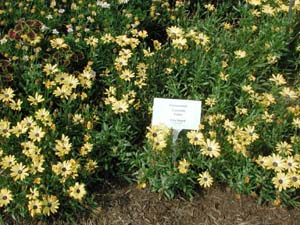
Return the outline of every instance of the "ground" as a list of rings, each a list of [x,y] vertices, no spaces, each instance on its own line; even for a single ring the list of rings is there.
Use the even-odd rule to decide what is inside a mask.
[[[99,209],[99,221],[96,223],[91,220],[85,224],[99,224],[102,220],[101,224],[106,225],[296,225],[300,224],[300,209],[286,209],[280,206],[266,205],[259,205],[254,197],[244,196],[237,196],[228,188],[215,187],[209,190],[203,195],[198,195],[191,201],[181,198],[170,200],[161,197],[159,194],[151,192],[147,189],[141,190],[134,185],[124,185],[121,187],[113,187],[109,193],[98,195],[98,200],[101,201],[101,206]]]

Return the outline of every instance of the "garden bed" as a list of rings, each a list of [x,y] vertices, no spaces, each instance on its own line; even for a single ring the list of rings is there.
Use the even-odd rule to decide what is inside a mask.
[[[256,200],[250,197],[237,195],[228,188],[218,186],[208,190],[204,195],[196,195],[192,202],[182,198],[178,198],[171,200],[167,200],[156,193],[151,192],[147,189],[143,190],[137,188],[134,185],[124,186],[125,187],[114,188],[112,192],[99,196],[103,205],[99,215],[102,221],[103,225],[127,225],[131,224],[146,225],[181,225],[185,224],[194,225],[294,225],[299,224],[300,214],[299,209],[288,210],[279,206],[269,205],[258,205]],[[91,219],[90,224],[94,224]]]

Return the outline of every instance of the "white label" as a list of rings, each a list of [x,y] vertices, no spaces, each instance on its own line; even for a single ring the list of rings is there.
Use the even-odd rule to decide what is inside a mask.
[[[154,98],[153,108],[152,121],[152,125],[157,125],[162,123],[166,125],[166,126],[175,130],[180,130],[184,129],[191,130],[197,130],[199,126],[200,122],[201,114],[201,101],[188,100],[174,99],[158,98]]]

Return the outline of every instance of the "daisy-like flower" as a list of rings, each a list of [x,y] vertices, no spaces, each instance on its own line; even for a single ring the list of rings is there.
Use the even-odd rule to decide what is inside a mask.
[[[209,188],[213,183],[213,177],[208,173],[210,172],[206,171],[204,172],[199,174],[199,176],[197,180],[199,183],[199,185],[205,188]]]
[[[82,199],[86,194],[85,185],[81,183],[81,184],[77,182],[76,181],[75,185],[71,186],[68,190],[69,196],[77,200],[81,201]]]
[[[268,159],[266,156],[259,155],[257,159],[256,158],[255,162],[264,168],[266,168],[267,167]]]
[[[6,169],[7,169],[16,164],[16,159],[14,155],[9,155],[2,157],[2,158],[0,162],[1,168],[5,170]]]
[[[186,159],[182,159],[184,160],[179,161],[179,163],[178,167],[179,173],[184,174],[186,174],[190,165],[190,164]]]
[[[211,97],[207,98],[205,101],[205,105],[210,106],[208,107],[213,107],[217,102],[215,98]]]
[[[66,44],[64,39],[62,38],[57,38],[50,40],[51,46],[56,49],[63,49],[68,48],[68,45]]]
[[[286,162],[286,168],[288,172],[294,172],[298,171],[299,167],[300,166],[298,161],[296,160],[295,159],[293,156],[289,156],[285,158]]]
[[[259,138],[259,135],[258,134],[253,131],[255,131],[255,127],[253,126],[248,126],[245,128],[243,129],[248,133],[251,140],[251,142],[253,142]]]
[[[10,174],[12,178],[13,176],[14,181],[23,180],[29,175],[28,172],[28,168],[24,165],[22,163],[21,161],[21,163],[17,163],[11,167],[11,172]]]
[[[272,74],[272,77],[268,79],[273,82],[274,82],[276,86],[280,86],[283,85],[287,83],[283,75],[281,74]]]
[[[265,4],[264,6],[263,4],[262,11],[262,12],[268,15],[273,16],[275,15],[275,8],[274,8],[270,5],[269,4]]]
[[[56,143],[55,148],[55,154],[60,157],[64,157],[62,156],[69,154],[70,150],[71,152],[72,145],[69,140],[69,137],[63,134],[62,135],[62,136],[60,140],[55,140]]]
[[[42,201],[41,201],[38,199],[32,199],[34,200],[30,200],[28,203],[28,209],[30,213],[31,216],[33,217],[37,215],[41,214],[42,210]]]
[[[0,101],[5,102],[3,103],[7,103],[13,100],[13,98],[15,95],[14,91],[13,89],[9,87],[9,88],[2,89],[0,93]]]
[[[241,59],[246,57],[247,56],[246,51],[242,50],[237,50],[235,51],[234,52],[236,60],[237,59]]]
[[[60,175],[65,178],[69,177],[70,175],[71,177],[72,171],[72,166],[70,162],[68,161],[65,161],[61,162],[57,163],[59,164],[53,165],[52,166],[52,170],[56,175]]]
[[[123,100],[116,100],[116,101],[112,103],[112,110],[115,112],[113,113],[120,114],[128,111],[128,108],[129,106],[127,102]]]
[[[89,159],[86,163],[84,167],[84,169],[90,173],[93,173],[98,166],[96,161]]]
[[[211,12],[216,10],[215,6],[212,4],[206,4],[205,3],[204,8]]]
[[[262,4],[262,0],[246,0],[247,3],[251,5],[257,6]]]
[[[56,88],[53,93],[54,96],[59,97],[62,99],[65,98],[65,99],[69,99],[69,98],[72,94],[72,90],[70,86],[64,85],[63,84],[60,88],[59,86],[57,87]]]
[[[298,98],[297,93],[295,91],[288,87],[284,87],[280,93],[283,97],[286,97],[291,99],[294,100]]]
[[[286,166],[285,160],[279,155],[275,154],[271,154],[273,155],[267,157],[266,167],[267,169],[271,169],[275,171],[276,172],[283,172],[281,171],[285,170]]]
[[[182,28],[175,26],[170,26],[172,27],[168,27],[166,30],[167,34],[169,38],[175,38],[182,37],[184,34],[184,30],[183,32]]]
[[[201,147],[200,151],[203,155],[211,157],[211,158],[220,156],[220,147],[219,143],[214,140],[206,139],[206,141],[202,143],[201,142]]]
[[[56,196],[52,195],[45,195],[43,196],[42,205],[42,213],[45,215],[50,216],[50,214],[54,214],[56,213],[58,209],[60,204],[59,201]]]
[[[80,149],[80,154],[81,156],[85,156],[90,152],[91,152],[93,148],[93,144],[86,142]]]
[[[58,73],[59,71],[57,67],[57,64],[55,64],[53,65],[48,63],[44,65],[43,72],[47,73],[46,74],[46,75],[50,76],[49,75]]]
[[[10,122],[7,120],[2,120],[1,118],[0,123],[0,136],[7,138],[11,135]]]
[[[22,134],[26,133],[28,129],[23,122],[17,122],[17,124],[11,128],[11,132],[17,136],[15,137],[18,137]]]
[[[87,45],[89,45],[93,47],[94,48],[96,48],[98,44],[98,39],[92,36],[84,39],[86,41]]]
[[[291,187],[298,188],[300,188],[300,175],[297,173],[290,173],[286,174],[290,177],[290,183]]]
[[[120,77],[121,79],[126,81],[130,81],[131,79],[135,77],[135,73],[128,69],[125,69],[121,72]]]
[[[30,188],[30,193],[27,194],[26,197],[28,200],[33,200],[38,198],[40,194],[37,188]]]
[[[285,190],[290,187],[290,178],[287,174],[279,172],[280,173],[277,173],[275,177],[272,180],[273,183],[276,189],[278,189],[280,193],[283,190]]]
[[[191,132],[190,130],[187,134],[187,138],[189,139],[189,143],[193,145],[202,145],[200,144],[204,142],[204,138],[203,134],[199,131],[196,131],[192,130]]]
[[[223,127],[226,131],[233,131],[236,127],[235,123],[234,122],[229,120],[230,119],[226,119],[224,122]]]
[[[36,142],[34,141],[39,142],[40,142],[43,137],[44,137],[45,133],[42,129],[41,127],[37,126],[36,126],[32,128],[31,129],[29,132],[29,139],[31,139],[31,141]]]
[[[30,105],[34,105],[35,106],[44,101],[45,100],[42,95],[41,95],[37,93],[36,92],[34,96],[28,96],[27,100],[30,102]]]
[[[300,128],[300,118],[293,118],[293,122],[292,123],[295,128]]]
[[[23,102],[22,100],[18,99],[15,101],[16,100],[11,100],[9,104],[9,106],[12,110],[19,111],[21,110],[21,106]]]
[[[291,155],[293,150],[292,147],[293,146],[285,141],[282,142],[278,143],[277,143],[275,148],[276,152],[277,152],[282,155],[286,156],[287,155]]]
[[[154,138],[152,142],[152,146],[154,150],[156,150],[160,151],[164,149],[167,145],[167,143],[164,137],[162,136],[157,136],[159,137]]]
[[[6,188],[2,188],[1,190],[0,188],[0,208],[3,207],[7,205],[12,201],[13,197],[13,196],[10,190]]]

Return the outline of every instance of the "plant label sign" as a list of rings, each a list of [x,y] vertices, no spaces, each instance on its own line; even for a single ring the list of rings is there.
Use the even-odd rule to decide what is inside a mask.
[[[152,121],[152,125],[164,124],[168,127],[173,129],[173,141],[175,141],[180,131],[184,129],[191,130],[197,130],[200,123],[201,113],[201,101],[189,100],[176,99],[158,98],[154,98],[153,107]]]

